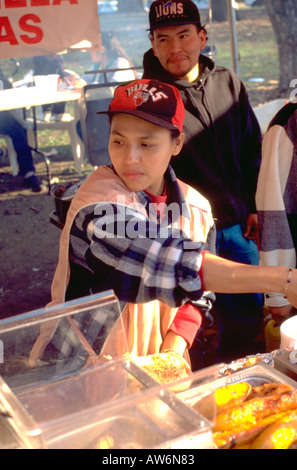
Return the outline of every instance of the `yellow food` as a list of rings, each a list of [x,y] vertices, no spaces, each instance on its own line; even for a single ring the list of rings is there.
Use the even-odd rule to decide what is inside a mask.
[[[158,382],[167,384],[185,377],[188,377],[186,363],[181,356],[180,358],[169,354],[160,353],[162,354],[155,354],[148,357],[149,361],[150,362],[142,364],[136,360],[135,362],[139,364],[141,368],[145,371]]]
[[[239,404],[245,401],[249,395],[251,393],[252,389],[251,385],[246,382],[241,382],[243,383],[232,384],[222,387],[216,390],[215,395],[215,400],[217,409],[217,413],[219,413],[226,409]]]
[[[112,449],[114,446],[114,441],[113,437],[109,435],[105,435],[105,436],[100,437],[97,442],[95,448],[98,449]]]
[[[250,394],[249,395],[249,399],[253,399],[254,398],[268,395],[273,393],[276,394],[280,394],[290,390],[292,390],[292,386],[291,386],[287,384],[276,383],[272,382],[274,383],[267,383],[260,386],[254,387],[252,389]]]
[[[243,383],[231,384],[219,388],[213,392],[204,397],[192,406],[194,409],[209,419],[213,419],[215,413],[219,413],[224,410],[231,407],[241,403],[245,401],[251,392],[252,388],[251,385],[246,382],[241,382]]]
[[[260,433],[251,444],[249,447],[251,449],[288,449],[297,439],[297,411],[293,412],[287,414],[287,415],[277,420]]]
[[[262,397],[258,397],[248,400],[240,405],[230,408],[217,415],[216,423],[213,431],[223,431],[230,430],[235,427],[248,423],[256,424],[257,420],[262,419],[270,415],[287,410],[291,410],[297,408],[297,390],[290,390],[280,394],[272,394]]]
[[[256,438],[258,434],[266,428],[266,427],[287,414],[287,412],[282,412],[284,413],[274,414],[267,417],[254,423],[244,423],[243,425],[235,427],[230,430],[218,432],[214,432],[214,440],[217,446],[220,448],[228,449],[233,448],[243,448],[248,445]]]
[[[242,402],[226,408],[217,414],[216,421],[213,432],[214,442],[218,448],[229,449],[286,449],[292,447],[297,441],[297,390],[290,385],[277,383],[269,383],[256,387],[252,387]],[[219,392],[218,397],[221,393],[223,407],[228,404],[228,393],[231,393],[232,387],[227,392],[224,386]],[[243,396],[244,387],[237,390]]]

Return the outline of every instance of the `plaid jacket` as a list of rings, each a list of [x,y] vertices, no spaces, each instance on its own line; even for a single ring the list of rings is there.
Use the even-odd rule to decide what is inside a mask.
[[[63,301],[113,289],[121,304],[122,313],[120,322],[116,321],[103,347],[99,352],[115,356],[120,355],[127,343],[130,353],[138,356],[157,353],[179,307],[188,300],[197,305],[200,311],[207,316],[214,299],[213,292],[204,292],[199,272],[203,261],[204,250],[215,251],[215,230],[209,202],[192,188],[176,179],[173,171],[169,168],[166,176],[169,194],[168,201],[170,209],[167,217],[161,223],[155,211],[150,209],[148,196],[143,193],[131,193],[110,167],[101,166],[89,176],[85,183],[81,185],[70,206],[60,241],[59,260],[52,285],[52,301],[47,307],[63,303]],[[65,333],[53,335],[53,331],[44,329],[36,342],[32,356],[33,360],[42,357],[45,348],[51,339],[57,345],[57,337],[60,341],[59,351],[66,349],[61,344],[67,344]],[[121,321],[125,328],[126,338],[122,336]],[[92,336],[94,323],[90,321]],[[97,330],[101,329],[99,320]]]
[[[197,232],[201,231],[198,241],[192,242],[189,231],[185,226],[192,216],[188,203],[182,193],[173,171],[169,169],[167,173],[167,181],[170,197],[170,206],[173,210],[168,211],[168,217],[162,224],[150,204],[150,198],[143,192],[137,193],[137,202],[127,204],[123,193],[116,201],[104,200],[81,209],[76,216],[71,228],[70,243],[70,268],[71,274],[66,295],[67,300],[80,296],[105,290],[113,289],[121,302],[145,303],[155,299],[173,307],[181,306],[185,301],[192,300],[203,310],[207,310],[211,307],[210,299],[212,295],[203,292],[199,271],[201,266],[203,250],[208,249],[214,253],[214,236],[209,236],[215,231],[208,203],[200,195],[200,205],[202,200],[207,221],[197,220]],[[184,232],[180,226],[180,218],[184,219]],[[119,183],[117,175],[112,175],[115,184]],[[193,239],[197,240],[197,233]]]

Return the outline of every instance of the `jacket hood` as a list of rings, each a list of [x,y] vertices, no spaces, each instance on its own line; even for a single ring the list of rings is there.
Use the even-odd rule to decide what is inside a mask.
[[[207,78],[214,74],[217,68],[213,60],[201,54],[199,57],[199,71],[200,69],[199,77],[193,82],[189,82],[185,80],[179,79],[166,71],[162,66],[158,58],[154,54],[152,47],[144,54],[143,63],[144,72],[143,74],[143,78],[155,78],[166,83],[169,83],[178,88],[182,96],[185,95],[187,100],[189,100],[194,108],[196,107],[194,95],[193,97],[190,89],[196,89],[202,91],[203,97],[201,101],[207,115],[207,119],[203,114],[199,113],[199,119],[204,127],[211,135],[211,144],[216,152],[217,133],[212,111],[211,106],[211,99],[208,98],[208,94],[204,85]]]
[[[149,78],[156,79],[172,84],[177,84],[182,87],[186,88],[197,84],[197,81],[205,80],[208,76],[213,74],[216,68],[214,61],[207,57],[201,54],[199,58],[200,74],[198,78],[195,82],[191,83],[184,80],[178,79],[173,75],[167,72],[162,66],[158,58],[154,55],[152,47],[144,54],[143,61],[143,78]]]

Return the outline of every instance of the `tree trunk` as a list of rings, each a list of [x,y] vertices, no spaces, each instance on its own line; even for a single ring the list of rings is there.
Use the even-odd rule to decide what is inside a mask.
[[[212,12],[213,20],[217,22],[223,22],[228,20],[228,15],[227,0],[216,0],[212,2]]]
[[[275,33],[277,41],[280,66],[280,70],[279,91],[282,93],[287,93],[288,97],[293,91],[294,83],[296,83],[297,75],[297,4],[297,0],[265,0],[265,4]]]

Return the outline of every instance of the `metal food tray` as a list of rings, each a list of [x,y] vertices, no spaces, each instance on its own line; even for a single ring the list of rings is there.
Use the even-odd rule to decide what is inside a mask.
[[[193,406],[203,398],[211,394],[214,390],[232,383],[248,382],[253,387],[262,385],[265,383],[271,383],[275,382],[290,385],[294,388],[297,388],[297,382],[290,378],[284,374],[265,364],[259,364],[239,371],[230,375],[220,378],[206,384],[178,393],[178,398],[184,402],[187,406]]]

